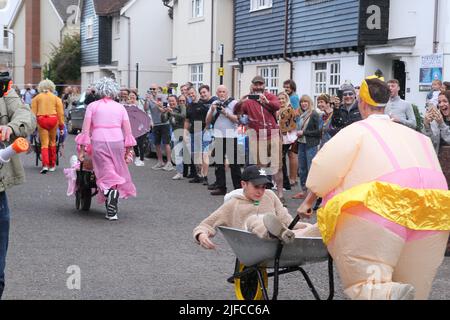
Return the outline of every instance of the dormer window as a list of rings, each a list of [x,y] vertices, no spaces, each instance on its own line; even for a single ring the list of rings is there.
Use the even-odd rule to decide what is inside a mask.
[[[254,11],[267,9],[272,8],[273,2],[273,0],[250,0],[250,11]]]
[[[94,21],[92,17],[90,17],[86,19],[86,39],[90,39],[94,37]]]

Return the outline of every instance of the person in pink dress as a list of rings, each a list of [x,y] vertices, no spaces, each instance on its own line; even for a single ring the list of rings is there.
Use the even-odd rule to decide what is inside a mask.
[[[92,159],[97,185],[99,189],[99,202],[105,202],[107,212],[106,217],[109,220],[117,220],[118,206],[119,198],[125,199],[136,196],[136,189],[132,181],[128,168],[127,160],[132,159],[132,148],[136,145],[136,141],[133,136],[128,115],[124,107],[120,104],[114,101],[120,92],[119,85],[112,79],[108,78],[104,78],[95,83],[96,91],[100,99],[88,105],[85,116],[82,131],[75,140],[80,147],[79,157],[80,161],[84,161],[84,147],[88,145],[92,145]]]

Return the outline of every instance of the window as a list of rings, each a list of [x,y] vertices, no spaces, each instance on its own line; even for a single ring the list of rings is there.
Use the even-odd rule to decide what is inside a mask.
[[[7,28],[5,27],[4,26],[3,35],[3,48],[7,50],[9,49],[9,33]]]
[[[93,85],[94,83],[94,73],[92,72],[88,72],[87,75],[87,82],[89,86]]]
[[[90,39],[94,37],[94,22],[92,17],[86,19],[86,39]]]
[[[197,91],[202,84],[203,86],[203,64],[193,64],[195,65],[190,65],[190,82],[192,82]]]
[[[116,36],[119,36],[120,34],[120,17],[118,17],[117,19],[116,17],[115,30]]]
[[[253,11],[267,9],[272,7],[272,0],[250,0],[251,2],[250,7],[250,11]]]
[[[258,70],[258,74],[262,76],[265,80],[266,81],[265,85],[267,90],[276,95],[278,94],[279,88],[279,70],[278,66],[270,66],[266,67],[259,67]]]
[[[331,95],[337,95],[337,92],[340,86],[340,61],[332,61],[330,62],[322,62],[314,63],[313,81],[314,85],[314,101],[320,95],[324,93]]]
[[[203,17],[203,0],[192,0],[192,18],[196,18]]]

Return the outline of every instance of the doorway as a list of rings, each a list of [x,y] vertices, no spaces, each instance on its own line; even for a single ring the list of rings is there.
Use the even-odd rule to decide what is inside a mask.
[[[398,80],[400,84],[400,88],[399,95],[401,99],[405,99],[406,81],[406,74],[405,63],[402,61],[398,60],[394,60],[393,63],[393,78]]]

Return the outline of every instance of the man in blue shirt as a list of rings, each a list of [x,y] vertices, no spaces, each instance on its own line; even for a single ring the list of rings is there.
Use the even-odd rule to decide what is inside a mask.
[[[283,85],[285,92],[289,95],[291,104],[295,111],[296,110],[299,108],[300,104],[300,100],[298,94],[296,93],[297,89],[297,86],[294,80],[289,79],[284,82]]]

